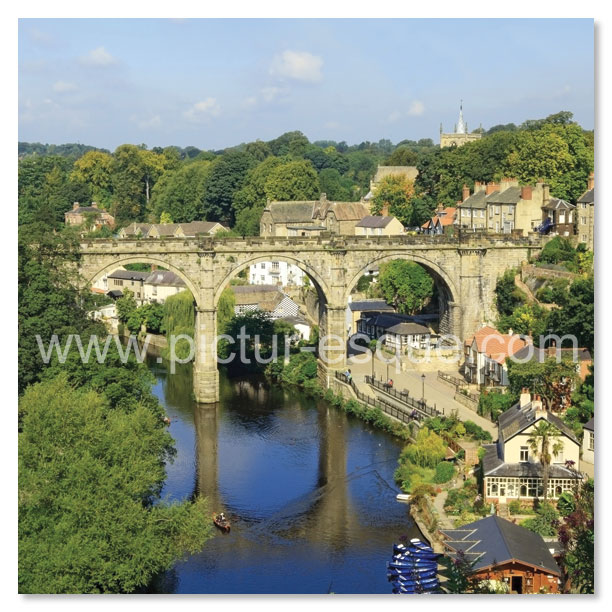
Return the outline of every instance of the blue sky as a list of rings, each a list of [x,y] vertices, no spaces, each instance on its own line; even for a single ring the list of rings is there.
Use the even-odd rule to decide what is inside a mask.
[[[19,23],[19,140],[53,143],[77,142],[112,149],[125,142],[152,146],[191,145],[204,149],[218,149],[257,139],[269,140],[289,130],[302,130],[311,140],[328,139],[358,143],[364,140],[438,138],[440,121],[449,132],[457,118],[459,100],[464,99],[464,114],[470,129],[542,117],[561,110],[570,110],[585,129],[594,127],[593,21],[589,19],[530,20],[486,19],[371,19],[349,20],[315,19],[216,20],[126,19],[22,19]]]

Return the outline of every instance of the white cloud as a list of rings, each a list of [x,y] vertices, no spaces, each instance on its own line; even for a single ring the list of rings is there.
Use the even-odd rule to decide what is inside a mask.
[[[217,116],[220,112],[220,108],[215,98],[209,97],[204,100],[196,103],[188,110],[183,113],[184,117],[191,121],[197,122],[210,117],[211,116]]]
[[[90,51],[87,55],[82,57],[80,61],[82,64],[92,66],[107,66],[116,63],[116,59],[102,46],[97,48]]]
[[[260,92],[265,102],[271,102],[275,99],[281,94],[283,90],[278,87],[271,86],[269,87],[265,87],[260,90]]]
[[[132,120],[136,122],[139,128],[143,129],[147,129],[159,127],[162,123],[161,119],[159,115],[154,115],[147,119],[144,119],[137,116],[132,116]]]
[[[53,84],[53,88],[54,92],[63,93],[77,90],[77,86],[73,83],[64,81],[58,81]]]
[[[414,100],[411,104],[407,112],[408,116],[419,116],[423,114],[425,109],[424,103],[418,100]]]
[[[316,82],[322,80],[322,74],[321,69],[324,61],[319,57],[307,52],[303,52],[287,50],[281,54],[274,57],[270,69],[270,74],[277,76],[308,82]]]

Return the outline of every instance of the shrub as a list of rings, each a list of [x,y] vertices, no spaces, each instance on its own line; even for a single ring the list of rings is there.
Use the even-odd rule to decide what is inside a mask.
[[[521,512],[521,504],[519,500],[513,500],[508,503],[508,508],[511,514],[520,514]]]
[[[526,519],[520,523],[520,525],[543,536],[555,536],[557,533],[559,514],[553,505],[549,502],[542,502],[536,510],[536,516],[533,518]]]
[[[455,468],[453,464],[445,461],[443,461],[436,466],[436,472],[434,478],[434,482],[438,484],[446,483],[451,480],[455,474]]]
[[[492,438],[491,434],[472,421],[468,420],[463,423],[465,430],[466,434],[470,436],[476,440],[483,441],[492,441]]]

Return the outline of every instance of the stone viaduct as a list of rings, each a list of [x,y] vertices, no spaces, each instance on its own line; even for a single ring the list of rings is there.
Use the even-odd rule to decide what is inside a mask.
[[[542,249],[542,242],[538,236],[516,237],[505,235],[462,234],[458,236],[383,236],[271,237],[171,239],[100,239],[82,242],[80,268],[83,281],[88,285],[122,265],[130,263],[151,263],[172,270],[184,280],[194,297],[196,305],[196,351],[194,367],[194,391],[197,402],[212,403],[218,401],[218,374],[215,353],[217,329],[216,310],[219,297],[232,278],[250,265],[266,261],[283,261],[297,265],[309,276],[319,295],[320,313],[320,337],[328,336],[328,343],[320,345],[321,371],[328,384],[333,374],[332,369],[341,369],[345,362],[347,334],[344,317],[349,295],[361,276],[382,263],[395,259],[411,260],[422,265],[435,280],[440,298],[440,332],[466,338],[484,322],[495,318],[494,291],[496,281],[506,269],[517,266]]]

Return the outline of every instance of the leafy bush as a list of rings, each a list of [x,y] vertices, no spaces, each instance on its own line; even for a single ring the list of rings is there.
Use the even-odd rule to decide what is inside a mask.
[[[422,467],[427,467],[434,468],[446,455],[447,445],[445,441],[433,431],[429,431],[427,427],[423,427],[417,435],[415,442],[408,445],[403,449],[399,460],[407,460]]]
[[[542,502],[536,510],[536,516],[533,518],[526,519],[520,523],[520,525],[543,536],[555,536],[557,533],[559,514],[553,505],[549,502]]]
[[[575,262],[577,253],[568,239],[560,236],[556,236],[545,245],[539,257],[539,261],[543,263],[557,264],[562,263],[566,264],[567,263],[573,264]]]
[[[508,508],[511,514],[520,514],[521,512],[521,504],[519,500],[513,500],[508,503]]]
[[[496,421],[498,416],[503,412],[510,408],[515,402],[515,397],[509,393],[504,394],[494,391],[490,392],[484,392],[480,395],[478,408],[477,412],[482,416],[489,417],[492,421]]]
[[[471,437],[476,440],[483,441],[492,441],[492,437],[491,434],[472,421],[468,420],[463,423],[467,435]]]
[[[569,491],[564,491],[558,499],[557,504],[557,508],[559,512],[562,517],[567,517],[574,512],[576,504],[575,498],[573,494]]]
[[[453,464],[445,461],[443,461],[437,465],[434,480],[435,483],[440,484],[445,483],[451,480],[455,474],[455,468]]]
[[[517,273],[516,269],[511,269],[504,272],[503,276],[497,282],[495,290],[496,298],[496,306],[500,315],[511,315],[518,306],[522,305],[525,301],[525,295],[515,286],[514,279]]]

